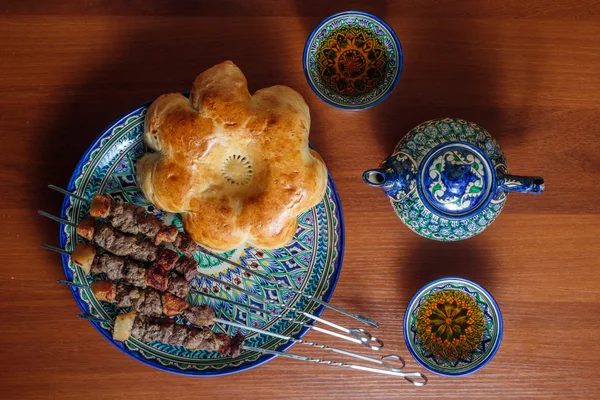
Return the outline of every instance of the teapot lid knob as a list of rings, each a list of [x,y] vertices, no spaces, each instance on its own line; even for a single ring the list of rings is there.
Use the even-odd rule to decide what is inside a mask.
[[[496,185],[496,175],[491,160],[483,151],[470,143],[462,142],[447,142],[439,145],[430,151],[425,157],[419,166],[417,184],[420,196],[423,202],[431,212],[438,216],[450,219],[464,219],[480,212],[491,200],[494,194]]]

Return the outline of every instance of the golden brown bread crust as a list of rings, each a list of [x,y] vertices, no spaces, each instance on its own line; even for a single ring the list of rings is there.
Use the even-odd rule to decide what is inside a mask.
[[[308,147],[310,121],[309,110],[301,95],[286,86],[275,86],[257,91],[252,97],[248,91],[246,79],[240,69],[228,61],[213,67],[199,75],[194,83],[189,100],[180,94],[167,94],[159,97],[149,108],[145,122],[144,141],[154,153],[147,153],[137,163],[138,184],[147,198],[162,210],[182,213],[185,230],[199,243],[212,250],[227,251],[245,243],[262,248],[282,247],[292,239],[297,227],[297,216],[318,203],[324,195],[327,182],[327,170],[321,157]]]

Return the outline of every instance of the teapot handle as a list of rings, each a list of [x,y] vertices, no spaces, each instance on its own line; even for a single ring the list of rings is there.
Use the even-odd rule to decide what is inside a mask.
[[[540,194],[544,191],[545,185],[544,181],[541,177],[535,176],[524,176],[508,175],[504,175],[499,177],[498,184],[500,188],[506,191],[510,191],[523,193],[527,193]]]

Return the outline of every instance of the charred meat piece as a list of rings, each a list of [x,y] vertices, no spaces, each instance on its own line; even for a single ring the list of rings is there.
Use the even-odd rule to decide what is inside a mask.
[[[180,257],[177,262],[175,266],[175,271],[184,276],[185,280],[189,282],[196,276],[197,269],[197,265],[196,261],[192,258],[186,257]]]
[[[146,272],[146,283],[157,290],[163,292],[167,289],[168,285],[168,276],[166,271],[157,264],[155,262]]]
[[[158,245],[162,243],[173,243],[176,239],[178,235],[179,231],[178,231],[176,226],[172,225],[162,225],[162,226],[157,234],[154,239],[154,244]]]
[[[162,296],[162,311],[163,315],[168,316],[173,316],[181,314],[185,310],[191,306],[187,302],[180,298],[169,293],[164,293]]]
[[[181,252],[187,257],[192,257],[197,248],[197,244],[193,240],[189,234],[183,232],[179,232],[176,239],[173,243],[174,247]]]
[[[174,324],[172,334],[170,338],[169,344],[175,345],[182,346],[187,336],[187,326],[184,325]]]
[[[121,282],[116,285],[116,293],[115,302],[118,307],[123,308],[131,307],[135,304],[142,304],[144,300],[145,296],[145,291],[137,288],[131,285],[124,282]]]
[[[229,352],[228,352],[232,357],[236,357],[240,355],[242,350],[245,338],[244,335],[240,332],[238,332],[230,341]]]
[[[166,248],[163,248],[160,252],[156,261],[156,263],[160,265],[165,271],[169,271],[175,268],[177,262],[179,258],[178,254],[174,251]]]
[[[131,284],[138,287],[146,287],[146,269],[135,262],[109,253],[103,253],[101,254],[96,254],[91,267],[91,273],[94,275],[104,274],[111,280],[118,280],[122,279]],[[94,253],[96,251],[94,247],[93,249]]]
[[[155,216],[147,212],[145,208],[131,203],[124,203],[113,201],[110,197],[103,195],[95,194],[92,199],[90,210],[90,215],[97,218],[106,218],[112,226],[121,231],[129,234],[146,236],[153,240],[156,245],[163,243],[171,243],[176,239],[178,232],[176,226],[172,225],[168,226],[164,224]]]
[[[210,330],[193,327],[189,327],[188,330],[187,336],[184,341],[183,346],[189,349],[198,350],[203,350],[214,351],[219,348],[213,345],[214,334]]]
[[[160,316],[162,313],[162,304],[161,300],[160,293],[153,289],[147,288],[139,291],[139,296],[136,298],[131,298],[131,303],[134,309],[140,313],[145,315],[154,316]]]

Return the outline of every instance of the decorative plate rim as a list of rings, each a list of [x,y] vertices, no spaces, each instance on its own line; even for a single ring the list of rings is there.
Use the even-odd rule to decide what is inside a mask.
[[[398,84],[402,74],[404,61],[402,46],[394,30],[382,19],[372,14],[361,11],[345,11],[331,15],[318,23],[309,36],[305,44],[302,61],[305,78],[309,86],[316,95],[322,100],[328,104],[340,109],[347,110],[364,110],[379,104],[387,98],[394,90]],[[307,66],[307,56],[310,45],[318,30],[333,19],[345,15],[352,15],[363,16],[371,18],[380,24],[390,32],[390,35],[398,49],[397,75],[391,87],[378,100],[358,106],[343,106],[332,101],[320,93],[316,88],[310,77]]]
[[[503,318],[499,307],[493,296],[484,288],[480,285],[468,279],[451,276],[441,278],[430,282],[421,287],[410,300],[406,309],[403,321],[403,332],[405,343],[413,359],[424,368],[431,372],[442,376],[451,377],[461,377],[469,375],[479,370],[485,366],[493,359],[499,348],[503,337]],[[473,368],[463,372],[455,373],[443,372],[434,368],[422,361],[415,351],[409,339],[409,322],[410,310],[419,299],[423,293],[434,286],[444,283],[451,283],[453,282],[471,285],[478,290],[490,300],[490,305],[498,317],[496,322],[498,329],[498,338],[493,348],[483,362]]]
[[[125,344],[114,342],[108,331],[97,322],[89,321],[92,326],[112,345],[130,357],[144,364],[159,370],[179,375],[207,377],[230,375],[252,369],[272,360],[277,355],[262,355],[254,361],[242,366],[226,368],[217,371],[177,370],[155,363],[143,357],[140,353],[127,350]],[[329,279],[329,287],[321,299],[327,302],[330,300],[337,285],[343,263],[345,244],[345,226],[341,201],[334,180],[328,170],[328,183],[331,187],[331,197],[338,210],[339,236],[337,247],[338,255],[335,265],[335,271]],[[108,124],[87,148],[78,162],[69,180],[66,190],[71,191],[75,190],[75,182],[81,173],[83,167],[94,150],[101,146],[101,141],[111,132],[113,128],[150,105],[156,99],[153,99],[131,109]],[[72,295],[81,311],[86,314],[88,307],[78,294],[78,288],[69,287]],[[66,219],[66,212],[71,202],[69,197],[65,196],[62,203],[61,212],[61,217]],[[69,257],[61,253],[61,259],[65,276],[68,276]],[[65,224],[59,223],[59,242],[62,246]],[[296,334],[298,338],[302,338],[310,329],[311,325],[305,326]],[[326,306],[320,305],[313,311],[313,315],[320,316],[323,312]],[[286,351],[295,344],[289,341],[277,350]],[[187,96],[190,92],[181,92]]]

